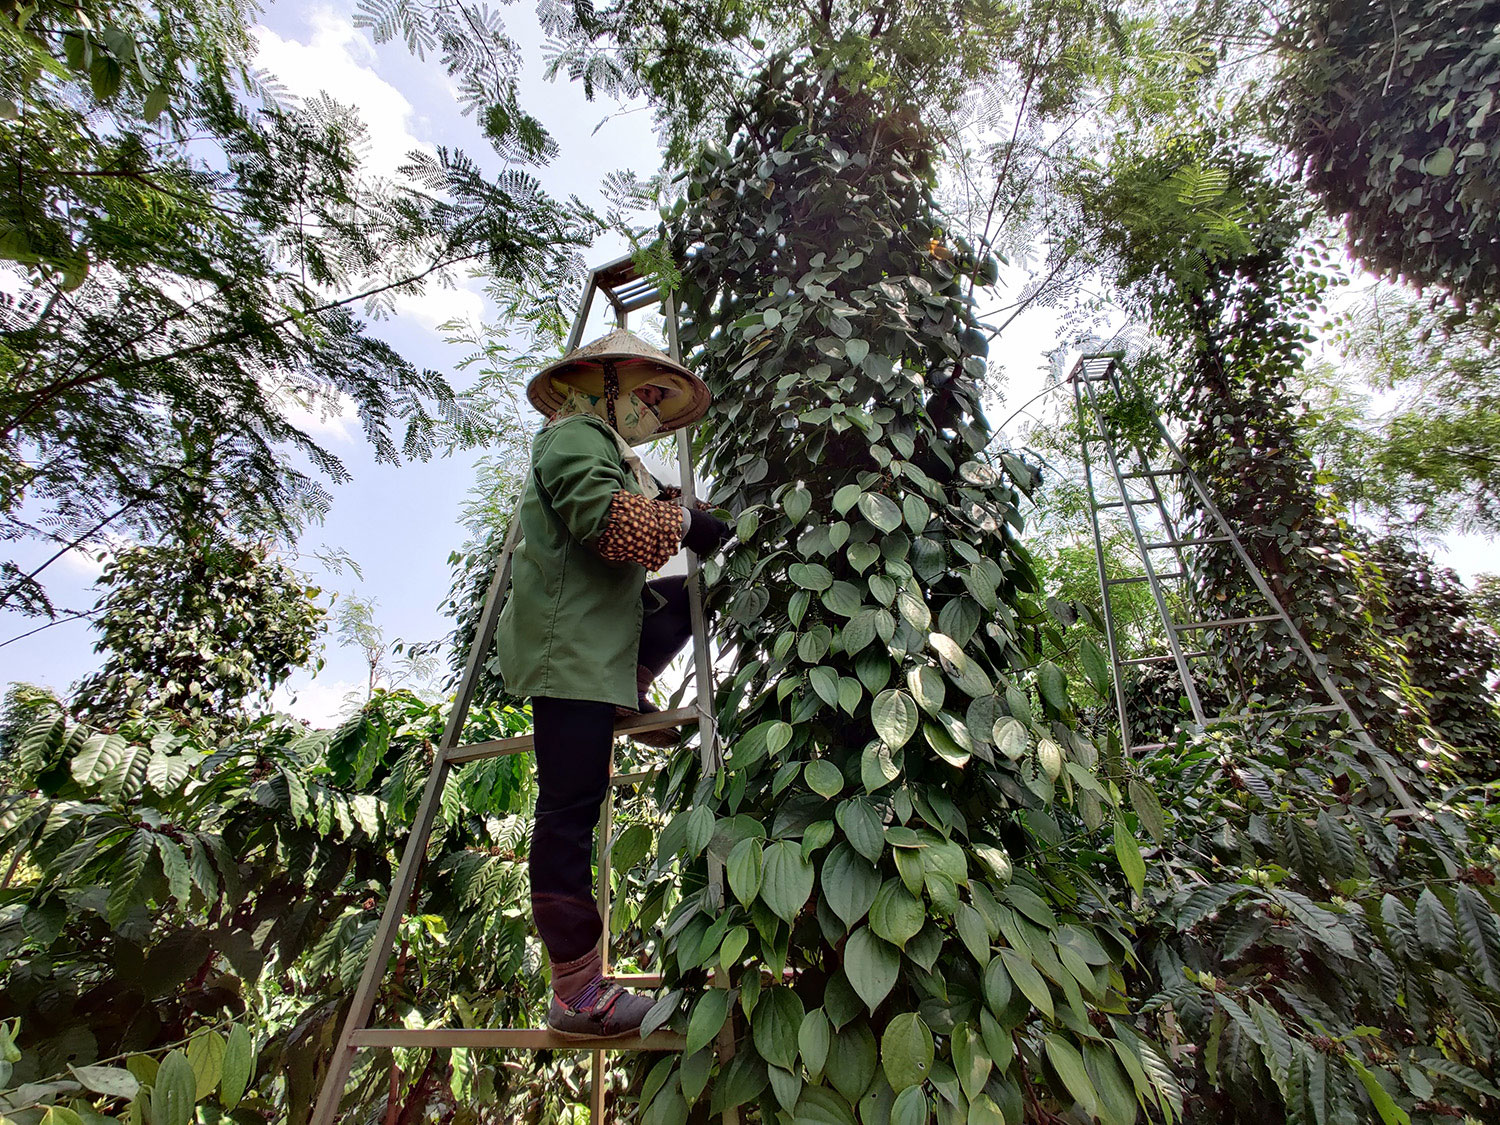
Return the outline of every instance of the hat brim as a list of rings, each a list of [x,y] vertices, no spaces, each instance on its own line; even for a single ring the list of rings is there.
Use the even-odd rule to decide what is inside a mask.
[[[622,392],[632,390],[644,384],[660,385],[670,393],[655,408],[663,432],[681,428],[702,419],[712,401],[706,382],[685,368],[664,357],[657,359],[630,352],[601,352],[579,359],[566,357],[544,369],[532,380],[527,390],[528,400],[543,415],[551,417],[563,403],[569,388],[600,396],[604,395],[604,361],[611,361],[615,366]]]

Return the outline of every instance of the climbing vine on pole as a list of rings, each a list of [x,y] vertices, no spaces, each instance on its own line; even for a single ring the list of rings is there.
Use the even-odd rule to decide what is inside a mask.
[[[1063,672],[1039,658],[1034,567],[1018,539],[1020,495],[1034,475],[1013,457],[991,466],[977,385],[987,345],[961,281],[993,282],[997,267],[962,246],[938,247],[931,144],[920,122],[890,89],[855,88],[836,70],[780,59],[757,77],[722,146],[710,147],[686,170],[686,198],[667,218],[682,276],[683,344],[717,399],[700,437],[715,500],[737,516],[738,544],[707,576],[721,650],[733,664],[717,698],[728,763],[719,778],[697,776],[695,751],[683,750],[660,786],[673,816],[659,846],[685,866],[684,897],[664,923],[663,967],[670,990],[647,1019],[648,1028],[674,1018],[687,1032],[687,1051],[653,1064],[639,1089],[648,1123],[685,1121],[691,1105],[758,1107],[760,1120],[1014,1122],[1077,1106],[1106,1123],[1134,1121],[1138,1105],[1170,1105],[1165,1066],[1122,1018],[1131,933],[1120,890],[1143,879],[1141,854],[1077,721]],[[714,902],[705,877],[709,853],[727,865],[723,904]],[[713,1049],[726,1024],[736,1029],[732,1061]]]

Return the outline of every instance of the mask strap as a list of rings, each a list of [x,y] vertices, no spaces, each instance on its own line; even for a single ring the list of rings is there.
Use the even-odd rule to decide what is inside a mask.
[[[608,424],[614,429],[618,431],[618,424],[616,416],[616,407],[620,386],[617,370],[614,363],[605,359],[602,363],[604,374],[604,387]]]

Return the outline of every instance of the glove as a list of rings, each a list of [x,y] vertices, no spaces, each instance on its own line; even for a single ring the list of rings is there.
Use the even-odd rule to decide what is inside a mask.
[[[683,538],[684,545],[701,557],[708,557],[717,551],[722,544],[732,536],[733,530],[730,525],[708,512],[696,511],[684,516],[689,520],[689,526]]]

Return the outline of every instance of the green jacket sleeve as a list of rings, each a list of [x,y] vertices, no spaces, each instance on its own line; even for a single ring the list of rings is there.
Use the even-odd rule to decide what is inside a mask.
[[[579,422],[559,426],[543,436],[543,446],[536,455],[533,465],[537,489],[575,539],[591,546],[599,538],[609,520],[612,500],[616,492],[628,489],[624,469],[616,449],[607,436],[590,424]]]

